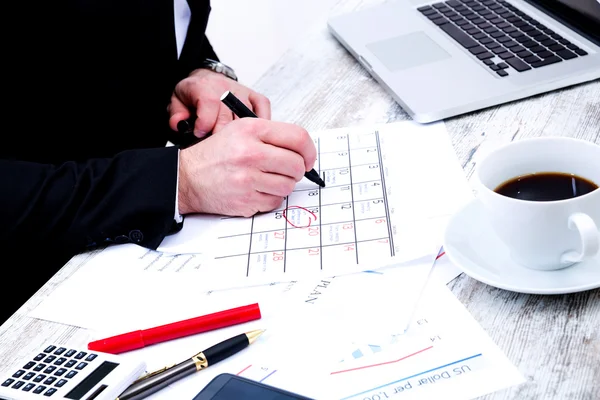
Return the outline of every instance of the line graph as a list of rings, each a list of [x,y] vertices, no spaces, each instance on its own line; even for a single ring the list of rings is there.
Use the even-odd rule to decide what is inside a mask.
[[[397,359],[392,360],[373,364],[361,366],[359,367],[342,370],[334,371],[330,373],[330,375],[339,374],[359,370],[376,367],[386,365],[393,364],[424,352],[433,348],[433,345],[425,348]]]

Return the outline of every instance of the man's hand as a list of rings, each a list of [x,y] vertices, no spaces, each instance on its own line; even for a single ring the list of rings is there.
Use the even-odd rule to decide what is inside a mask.
[[[177,131],[177,122],[191,118],[191,112],[195,112],[197,116],[194,128],[194,135],[201,138],[210,132],[216,133],[234,119],[233,113],[220,99],[224,92],[229,90],[233,93],[260,118],[271,119],[271,107],[268,98],[221,74],[207,69],[197,69],[188,77],[177,84],[173,93],[168,109],[170,116],[169,124],[172,130]]]
[[[230,123],[222,129],[220,133],[180,152],[178,206],[181,214],[202,213],[249,217],[259,212],[270,211],[280,206],[283,198],[292,192],[296,183],[302,179],[305,172],[313,168],[316,158],[316,149],[314,143],[306,130],[296,125],[257,118],[241,118]]]

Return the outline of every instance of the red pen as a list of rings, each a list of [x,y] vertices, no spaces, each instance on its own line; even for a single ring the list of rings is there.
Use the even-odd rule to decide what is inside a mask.
[[[115,354],[137,349],[150,345],[195,334],[230,326],[262,318],[258,303],[252,304],[210,314],[147,329],[134,331],[91,342],[88,345],[88,349],[103,352]]]

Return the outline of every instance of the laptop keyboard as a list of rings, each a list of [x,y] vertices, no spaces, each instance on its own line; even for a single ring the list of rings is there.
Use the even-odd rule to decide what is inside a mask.
[[[510,71],[522,72],[587,55],[585,51],[510,4],[503,0],[451,0],[417,8],[421,13],[501,77],[508,76]]]

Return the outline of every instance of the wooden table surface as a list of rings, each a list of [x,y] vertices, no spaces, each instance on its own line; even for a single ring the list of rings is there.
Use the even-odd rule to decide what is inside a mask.
[[[565,295],[528,295],[497,289],[474,280],[463,274],[448,285],[453,292],[524,375],[526,383],[489,394],[480,399],[558,400],[577,399],[600,400],[600,289]],[[273,109],[273,119],[301,124],[309,131],[405,120],[410,118],[328,32],[325,24],[326,15],[315,17],[315,24],[305,37],[287,52],[263,75],[253,87],[270,98]],[[542,136],[566,136],[585,139],[600,144],[600,80],[445,120],[452,143],[466,175],[470,179],[481,156],[497,146],[517,139]],[[92,336],[87,329],[31,318],[26,315],[92,255],[84,254],[75,257],[67,264],[13,316],[0,327],[0,373],[4,372],[12,360],[24,357],[47,341],[85,346]],[[327,14],[332,15],[371,5],[377,1],[339,0]]]

